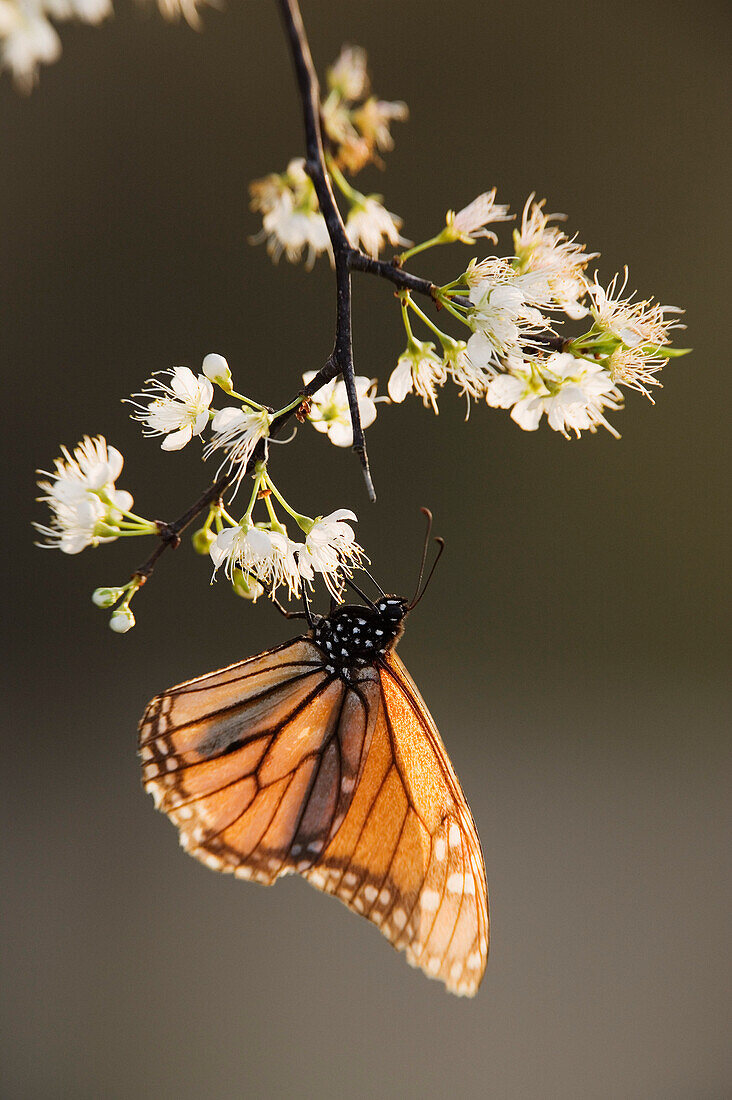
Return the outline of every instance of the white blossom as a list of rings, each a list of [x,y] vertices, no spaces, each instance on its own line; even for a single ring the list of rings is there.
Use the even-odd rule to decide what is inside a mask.
[[[371,97],[360,107],[352,115],[354,123],[371,149],[375,148],[383,152],[387,152],[394,148],[394,141],[391,133],[390,126],[392,121],[405,121],[410,113],[407,104],[402,101],[385,101]]]
[[[597,274],[587,288],[591,299],[591,313],[597,326],[613,335],[628,348],[638,348],[645,345],[655,348],[670,344],[670,330],[685,327],[673,318],[665,314],[679,314],[684,311],[675,306],[663,306],[650,300],[633,301],[635,292],[622,299],[628,279],[628,269],[625,268],[623,282],[619,285],[619,274],[616,274],[606,290],[599,284]]]
[[[547,298],[551,300],[552,307],[562,310],[572,319],[579,319],[587,315],[588,310],[581,300],[587,295],[587,288],[584,271],[589,261],[596,257],[597,253],[587,254],[575,238],[570,239],[558,227],[549,225],[550,221],[565,218],[564,214],[546,214],[543,208],[546,200],[536,201],[533,193],[525,204],[520,229],[514,230],[515,267],[520,274],[532,273],[543,276],[546,282]]]
[[[352,567],[360,565],[365,556],[363,549],[355,542],[355,535],[348,523],[357,521],[355,514],[348,509],[339,509],[316,521],[306,535],[305,544],[298,549],[298,568],[303,579],[312,583],[315,573],[321,574],[328,590],[337,599],[342,591],[341,574],[351,575]]]
[[[114,540],[118,534],[116,528],[124,512],[129,512],[133,503],[132,494],[115,488],[115,481],[121,472],[124,461],[120,451],[108,446],[102,436],[92,439],[86,436],[71,454],[66,448],[62,448],[62,457],[55,459],[54,472],[38,471],[49,479],[37,483],[44,494],[38,499],[48,504],[51,512],[51,519],[49,525],[33,524],[44,540],[43,545],[59,549],[64,553],[75,554],[87,547]]]
[[[364,196],[351,207],[345,227],[348,240],[353,248],[362,247],[367,254],[376,259],[387,241],[393,246],[410,243],[398,234],[402,223],[401,219],[387,211],[383,205],[373,196]]]
[[[202,22],[198,7],[208,3],[215,7],[220,6],[217,0],[157,0],[157,5],[162,15],[168,20],[175,21],[182,17],[193,29],[198,30],[202,27]]]
[[[321,388],[312,398],[311,410],[308,417],[314,428],[321,433],[327,433],[330,442],[339,447],[350,447],[353,443],[353,436],[347,391],[344,381],[334,379]],[[377,381],[363,376],[355,376],[355,381],[361,425],[364,430],[373,423],[378,413],[374,399]],[[315,370],[303,374],[303,381],[307,386],[316,375]]]
[[[141,398],[153,397],[148,403],[132,402],[137,411],[131,417],[143,424],[143,434],[150,436],[163,436],[162,449],[169,451],[182,449],[194,436],[200,436],[209,421],[209,408],[214,394],[212,382],[203,375],[196,376],[189,367],[177,367],[159,373],[158,378],[169,375],[169,382],[152,379],[147,380],[148,390],[133,396]]]
[[[546,289],[542,281],[532,274],[518,275],[507,261],[492,258],[468,269],[469,297],[474,306],[467,318],[473,333],[468,342],[467,353],[474,366],[488,371],[502,368],[507,357],[523,357],[522,340],[552,326],[537,306],[546,306]]]
[[[64,20],[77,19],[86,23],[97,24],[112,14],[111,0],[0,0],[0,69],[7,68],[11,73],[19,89],[27,92],[31,91],[37,79],[39,65],[51,63],[58,59],[61,53],[61,44],[58,34],[50,20]]]
[[[568,353],[555,353],[542,362],[525,363],[523,367],[514,365],[511,373],[499,375],[488,384],[486,398],[488,404],[495,407],[512,408],[511,417],[523,430],[532,431],[538,428],[542,415],[546,414],[548,425],[568,438],[571,430],[578,437],[582,430],[596,431],[601,424],[618,439],[620,434],[604,419],[603,410],[607,408],[616,410],[622,407],[622,395],[613,382],[608,372],[599,364],[576,358]]]
[[[446,225],[443,236],[447,239],[473,244],[477,238],[489,238],[495,243],[497,239],[496,234],[484,228],[487,224],[512,220],[508,205],[495,204],[496,188],[480,195],[469,204],[457,213],[449,210],[446,216]]]
[[[468,412],[470,408],[470,398],[476,399],[485,395],[487,385],[495,374],[495,368],[479,366],[472,361],[467,352],[467,344],[463,341],[455,341],[449,345],[443,345],[444,363],[448,376],[460,387],[460,392],[468,398]]]
[[[634,348],[627,348],[620,343],[604,362],[613,382],[641,392],[653,403],[653,399],[648,387],[663,385],[656,375],[666,365],[667,357],[653,353],[645,353],[642,345]]]
[[[298,262],[306,251],[306,267],[311,268],[317,256],[323,252],[332,253],[327,227],[319,209],[313,185],[304,168],[304,161],[300,158],[292,159],[284,175],[273,174],[250,184],[251,208],[263,214],[263,230],[252,239],[252,244],[265,241],[268,253],[276,263],[283,253],[289,262]]]
[[[226,574],[233,583],[235,570],[240,570],[246,579],[253,578],[274,593],[280,584],[286,584],[291,595],[299,595],[301,582],[295,555],[301,544],[292,543],[286,533],[260,528],[247,523],[224,529],[217,537],[210,547],[210,555],[214,564],[215,573],[223,566]],[[250,583],[248,596],[255,600],[262,593]]]
[[[369,85],[369,79],[367,69],[367,55],[365,50],[359,46],[344,45],[337,59],[327,72],[327,81],[329,89],[344,99],[352,101],[360,100],[368,93]]]
[[[416,392],[422,399],[425,407],[431,406],[438,413],[436,389],[444,384],[447,378],[447,368],[442,358],[437,353],[433,343],[412,339],[407,348],[399,358],[397,364],[388,381],[388,392],[392,402],[401,403],[410,392]]]
[[[212,423],[213,434],[203,453],[205,459],[220,449],[226,455],[217,472],[218,477],[226,467],[231,472],[237,469],[235,480],[237,488],[246,472],[247,465],[258,441],[268,436],[271,417],[265,410],[249,410],[239,407],[227,407],[215,413]]]

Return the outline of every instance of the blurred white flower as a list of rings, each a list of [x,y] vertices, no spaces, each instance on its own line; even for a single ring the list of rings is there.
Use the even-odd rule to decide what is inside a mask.
[[[327,433],[330,442],[339,447],[350,447],[353,443],[353,437],[348,399],[345,383],[341,380],[332,380],[323,387],[313,396],[311,408],[308,418],[316,430],[322,433]],[[374,398],[378,380],[356,375],[355,380],[361,424],[364,430],[374,422],[377,412]],[[315,370],[303,374],[303,381],[307,386],[316,375]]]
[[[584,246],[571,239],[555,226],[548,225],[550,221],[565,218],[564,214],[546,214],[543,208],[546,200],[536,201],[534,193],[528,198],[523,211],[521,228],[514,230],[515,267],[520,275],[531,273],[543,276],[546,283],[546,295],[552,307],[562,310],[573,320],[585,317],[588,311],[581,300],[588,294],[584,271],[589,261],[597,257],[598,253],[588,254],[584,251]]]
[[[31,91],[37,80],[39,65],[51,63],[58,59],[61,53],[61,44],[58,34],[49,19],[61,21],[75,19],[92,24],[97,24],[112,14],[111,0],[0,0],[0,69],[8,69],[20,90],[27,92]]]
[[[441,235],[445,240],[461,241],[466,244],[473,244],[477,238],[487,238],[497,242],[497,235],[485,228],[488,224],[512,220],[513,216],[508,213],[509,205],[495,204],[496,188],[493,189],[480,195],[469,204],[457,213],[449,210],[446,216],[446,225]]]
[[[368,93],[369,85],[369,79],[367,69],[367,55],[365,50],[359,46],[344,45],[338,57],[334,63],[327,71],[327,82],[329,89],[344,99],[354,101],[361,99]]]
[[[162,15],[168,20],[175,21],[182,17],[192,28],[197,30],[201,28],[202,22],[198,8],[207,4],[213,7],[221,6],[217,0],[157,0],[157,5]]]
[[[402,223],[401,219],[387,211],[383,205],[373,196],[363,196],[352,206],[347,218],[345,229],[348,240],[352,247],[357,248],[362,247],[367,254],[376,260],[386,241],[393,246],[411,243],[398,234]]]
[[[272,174],[250,184],[251,208],[263,214],[263,230],[251,239],[254,244],[265,240],[268,253],[275,263],[284,252],[288,262],[298,262],[306,250],[306,266],[311,269],[318,254],[325,252],[331,255],[331,247],[326,225],[319,208],[313,185],[304,168],[304,162],[300,157],[292,160],[284,174]]]
[[[392,402],[401,403],[410,392],[415,392],[421,397],[425,407],[431,406],[438,414],[436,389],[442,386],[447,378],[447,368],[442,358],[437,354],[434,343],[412,339],[400,357],[388,381],[388,392]]]
[[[618,439],[620,434],[607,422],[602,412],[606,408],[616,410],[622,408],[622,395],[601,365],[577,358],[567,353],[555,353],[540,363],[528,363],[521,367],[514,364],[511,373],[498,376],[488,384],[486,398],[488,404],[495,407],[511,408],[511,418],[525,431],[535,431],[542,417],[546,412],[548,425],[568,438],[570,430],[578,437],[583,430],[594,432],[602,425]]]
[[[205,460],[218,450],[223,451],[226,455],[217,472],[218,477],[226,467],[231,472],[237,470],[235,482],[237,488],[245,475],[248,463],[258,441],[268,436],[272,417],[264,410],[248,410],[243,408],[227,407],[215,413],[212,423],[213,434],[203,453]]]
[[[321,574],[330,593],[338,599],[342,589],[342,574],[351,575],[353,567],[357,567],[365,559],[364,550],[355,542],[355,535],[348,523],[357,521],[355,514],[348,509],[339,509],[316,521],[306,535],[305,544],[298,548],[298,566],[300,574],[305,581],[312,582],[315,573]]]
[[[353,112],[352,117],[354,123],[370,148],[375,148],[383,152],[387,152],[394,148],[394,142],[391,134],[390,125],[392,121],[405,121],[410,113],[407,104],[401,101],[385,101],[370,97],[363,105]]]
[[[182,449],[194,436],[200,436],[209,421],[209,408],[214,394],[212,382],[202,374],[197,376],[187,367],[176,367],[159,373],[158,378],[169,375],[169,382],[151,379],[146,383],[149,387],[146,391],[132,396],[140,398],[153,397],[148,403],[130,402],[136,410],[131,417],[143,424],[143,434],[150,436],[164,436],[161,447],[169,451]]]

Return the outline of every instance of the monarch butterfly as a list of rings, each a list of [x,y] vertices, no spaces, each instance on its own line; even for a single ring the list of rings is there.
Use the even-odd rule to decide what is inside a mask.
[[[444,983],[453,994],[475,995],[487,961],[489,926],[485,865],[473,818],[429,711],[395,650],[406,616],[418,600],[428,540],[413,601],[384,594],[374,603],[356,588],[365,605],[338,603],[327,616],[313,616],[305,603],[310,632],[261,654],[177,686],[150,701],[138,728],[144,787],[179,829],[182,847],[211,868],[271,886],[280,875],[296,873],[374,923],[397,949],[404,949],[409,963]]]

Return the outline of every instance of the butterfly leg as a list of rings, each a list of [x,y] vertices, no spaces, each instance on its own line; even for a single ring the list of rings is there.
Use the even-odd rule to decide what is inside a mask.
[[[271,601],[282,616],[288,619],[308,619],[309,617],[305,611],[290,611],[285,608],[276,597],[272,596]]]

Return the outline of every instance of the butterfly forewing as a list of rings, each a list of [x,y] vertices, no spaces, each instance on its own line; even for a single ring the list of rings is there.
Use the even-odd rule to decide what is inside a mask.
[[[271,885],[279,875],[297,871],[318,888],[336,896],[378,926],[411,963],[444,982],[452,992],[472,995],[482,979],[488,948],[487,894],[483,858],[472,817],[429,712],[400,660],[391,652],[343,678],[326,668],[322,651],[308,638],[300,638],[263,654],[174,688],[151,701],[140,724],[140,749],[145,787],[179,828],[183,847],[212,868]]]
[[[355,789],[378,711],[378,678],[373,669],[364,669],[351,686],[325,672],[319,651],[306,639],[298,639],[261,656],[175,687],[150,702],[140,725],[140,749],[145,787],[180,829],[182,846],[210,867],[270,884],[284,872],[309,868],[342,821]]]

